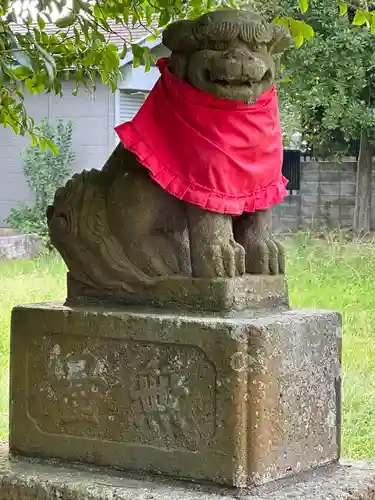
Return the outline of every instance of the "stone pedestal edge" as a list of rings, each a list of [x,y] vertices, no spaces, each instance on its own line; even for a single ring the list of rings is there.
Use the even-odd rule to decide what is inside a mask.
[[[68,465],[55,462],[44,462],[28,459],[9,458],[7,445],[2,445],[0,449],[0,500],[55,500],[63,498],[67,500],[198,500],[327,500],[375,500],[375,464],[344,461],[339,465],[330,466],[286,480],[274,483],[260,489],[251,491],[228,489],[184,483],[147,475],[133,474],[122,474],[107,470]]]

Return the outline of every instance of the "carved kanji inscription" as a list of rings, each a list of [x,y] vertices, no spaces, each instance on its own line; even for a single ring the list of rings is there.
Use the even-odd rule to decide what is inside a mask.
[[[110,441],[145,444],[173,449],[197,450],[202,445],[208,446],[215,429],[215,391],[216,377],[214,368],[200,348],[170,344],[137,342],[126,342],[114,339],[89,339],[83,337],[52,335],[29,355],[29,412],[39,429],[47,433]]]

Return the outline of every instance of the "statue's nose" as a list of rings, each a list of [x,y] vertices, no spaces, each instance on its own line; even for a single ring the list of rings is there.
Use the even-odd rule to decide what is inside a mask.
[[[218,54],[212,61],[210,71],[210,75],[212,80],[221,80],[229,82],[236,82],[242,80],[242,62],[235,55],[230,53],[225,53],[223,54]]]
[[[262,58],[258,57],[254,54],[249,54],[247,58],[243,62],[243,78],[251,82],[260,82],[264,77],[269,69],[266,63]]]
[[[218,54],[212,61],[210,70],[211,80],[223,80],[229,82],[257,82],[262,80],[268,70],[266,63],[259,57],[246,51],[227,51],[229,52]]]

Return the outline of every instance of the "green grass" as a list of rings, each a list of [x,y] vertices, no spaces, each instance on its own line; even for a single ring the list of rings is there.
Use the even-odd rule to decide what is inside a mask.
[[[291,300],[294,307],[313,307],[337,310],[343,314],[343,384],[344,392],[343,415],[343,454],[352,458],[375,459],[375,248],[375,244],[359,244],[322,240],[313,241],[304,235],[296,237],[289,249],[288,271]]]
[[[65,276],[66,270],[62,261],[56,257],[42,257],[36,260],[22,261],[0,261],[0,380],[0,440],[7,439],[8,415],[8,384],[9,362],[9,338],[11,309],[16,305],[28,303],[63,299],[65,295]]]
[[[314,240],[305,235],[298,235],[286,243],[288,251],[288,271],[291,300],[294,307],[314,307],[338,310],[343,314],[344,338],[343,362],[344,366],[343,445],[343,453],[353,458],[375,458],[375,244],[356,244],[330,239]],[[10,311],[15,304],[63,299],[65,295],[65,268],[60,259],[54,256],[31,261],[15,262],[0,262],[0,287],[1,291],[0,312],[0,351],[3,355],[0,359],[0,439],[6,437],[7,413],[7,400]]]

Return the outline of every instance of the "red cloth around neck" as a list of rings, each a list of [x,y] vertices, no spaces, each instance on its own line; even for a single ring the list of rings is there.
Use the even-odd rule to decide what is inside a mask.
[[[199,90],[169,72],[164,59],[157,63],[162,74],[134,119],[115,128],[124,146],[136,155],[140,163],[148,169],[152,178],[165,190],[173,196],[211,211],[235,215],[265,209],[280,202],[287,194],[285,187],[288,181],[281,174],[283,156],[282,137],[279,119],[277,94],[275,86],[262,94],[256,103],[251,105],[219,98]]]

